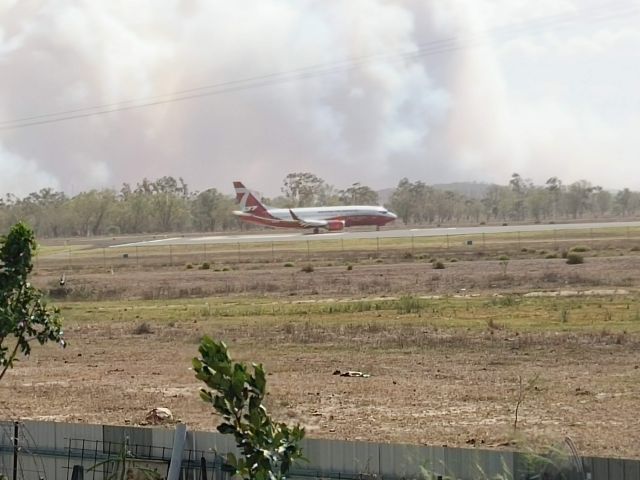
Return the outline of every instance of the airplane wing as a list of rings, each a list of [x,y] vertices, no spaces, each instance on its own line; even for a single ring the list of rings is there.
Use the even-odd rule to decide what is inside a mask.
[[[316,220],[308,219],[306,220],[299,217],[294,213],[292,209],[289,209],[290,214],[293,219],[298,222],[301,227],[308,228],[317,228],[328,227],[329,222],[325,220]]]

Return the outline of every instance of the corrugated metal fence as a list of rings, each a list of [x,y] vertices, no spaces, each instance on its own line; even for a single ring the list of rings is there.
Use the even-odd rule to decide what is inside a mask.
[[[298,464],[291,473],[291,478],[369,479],[413,479],[432,480],[449,478],[465,480],[486,479],[507,479],[520,480],[550,478],[609,480],[640,480],[640,461],[623,459],[558,457],[551,459],[516,452],[459,448],[305,439],[303,447],[308,462]],[[22,423],[0,422],[0,478],[34,480],[71,480],[74,466],[83,465],[85,480],[101,480],[110,474],[107,467],[89,469],[107,459],[117,457],[123,442],[127,437],[127,448],[136,459],[136,464],[157,470],[163,479],[166,475],[175,434],[174,429],[109,426],[28,421]],[[221,455],[235,450],[232,437],[212,432],[187,432],[186,448],[183,453],[182,478],[197,480],[224,480],[228,478]],[[563,467],[563,477],[556,474],[559,467]],[[544,477],[538,472],[547,471]]]

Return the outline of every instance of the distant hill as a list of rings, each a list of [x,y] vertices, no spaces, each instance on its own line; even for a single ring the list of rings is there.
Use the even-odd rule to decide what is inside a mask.
[[[433,188],[446,191],[452,191],[464,195],[469,198],[478,199],[482,198],[492,184],[487,183],[469,182],[453,182],[451,183],[430,185]],[[385,188],[387,189],[378,190],[379,202],[381,204],[385,204],[389,202],[392,195],[396,188]]]

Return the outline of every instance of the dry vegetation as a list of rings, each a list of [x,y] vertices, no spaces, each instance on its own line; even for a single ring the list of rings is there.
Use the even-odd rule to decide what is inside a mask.
[[[570,434],[583,454],[640,457],[640,423],[636,414],[640,385],[640,254],[631,238],[590,243],[582,265],[567,265],[561,255],[572,243],[553,250],[539,245],[490,245],[483,249],[452,248],[409,252],[398,247],[372,256],[370,252],[346,252],[344,257],[330,253],[282,255],[273,262],[270,252],[239,263],[234,254],[209,258],[211,269],[199,270],[202,260],[172,266],[134,265],[106,270],[101,267],[68,269],[65,288],[57,285],[60,265],[41,263],[33,281],[50,292],[65,314],[69,348],[45,347],[20,364],[0,386],[1,415],[72,421],[133,424],[141,422],[149,408],[166,406],[194,429],[212,429],[216,422],[211,409],[198,400],[198,385],[188,367],[203,334],[226,340],[235,358],[265,363],[269,374],[270,408],[277,418],[296,420],[306,425],[312,437],[455,445],[502,446],[514,441],[513,423],[520,381],[539,377],[519,408],[518,433],[537,445],[548,444]],[[371,378],[348,378],[332,375],[336,369],[370,372]],[[431,259],[442,259],[446,269],[433,270]],[[501,264],[500,255],[510,258],[506,269]]]

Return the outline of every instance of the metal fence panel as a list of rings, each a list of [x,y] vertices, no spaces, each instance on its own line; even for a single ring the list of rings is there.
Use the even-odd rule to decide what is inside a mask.
[[[592,480],[608,480],[613,477],[609,477],[609,461],[605,458],[601,458],[593,457],[591,458],[592,476]]]
[[[623,473],[624,480],[640,480],[640,461],[632,460],[623,460],[624,470],[624,475]]]
[[[439,476],[467,480],[482,478],[493,478],[501,474],[507,474],[507,478],[525,478],[526,455],[517,453],[474,449],[436,447],[306,439],[303,443],[304,455],[311,461],[293,466],[292,477],[342,478],[433,479]],[[142,461],[154,462],[162,468],[170,456],[175,432],[171,429],[63,424],[48,422],[26,422],[18,425],[20,448],[19,453],[18,478],[28,480],[45,476],[49,480],[69,480],[74,465],[84,465],[86,480],[102,480],[102,472],[87,474],[87,469],[110,454],[115,456],[125,436],[129,437],[130,446]],[[207,479],[228,480],[228,473],[223,472],[221,455],[231,451],[237,451],[232,437],[214,432],[188,432],[183,462],[183,478],[201,480],[201,461],[207,467]],[[596,458],[583,458],[585,468],[592,473],[592,480],[640,480],[640,460]],[[12,479],[13,467],[13,438],[15,425],[11,422],[0,423],[0,472]]]

